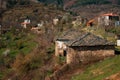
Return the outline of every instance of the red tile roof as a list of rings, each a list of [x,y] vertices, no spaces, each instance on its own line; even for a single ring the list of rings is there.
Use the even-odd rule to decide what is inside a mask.
[[[104,14],[101,16],[119,16],[119,15],[111,13],[106,13],[108,14]]]

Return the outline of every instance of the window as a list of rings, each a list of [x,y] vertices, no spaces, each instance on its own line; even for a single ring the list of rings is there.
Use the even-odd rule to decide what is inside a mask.
[[[67,55],[67,51],[65,49],[63,52],[64,57],[65,56]]]

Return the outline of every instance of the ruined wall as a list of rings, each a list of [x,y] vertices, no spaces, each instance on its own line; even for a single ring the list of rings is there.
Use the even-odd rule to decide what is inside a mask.
[[[63,55],[64,50],[68,49],[67,48],[67,47],[63,41],[56,41],[55,44],[55,56]]]
[[[67,61],[66,61],[68,64],[71,63],[77,64],[82,63],[86,63],[100,60],[106,58],[104,57],[109,57],[114,55],[114,46],[97,46],[95,47],[72,47],[68,49],[67,56]]]

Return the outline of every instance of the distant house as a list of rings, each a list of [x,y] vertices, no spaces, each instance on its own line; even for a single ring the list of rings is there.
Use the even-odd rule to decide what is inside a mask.
[[[41,23],[39,23],[31,28],[31,30],[35,32],[35,33],[39,33],[44,32],[44,22],[42,20]]]
[[[21,25],[23,28],[27,28],[27,25],[30,24],[31,20],[30,22],[30,19],[25,19],[24,22],[21,23]]]
[[[95,18],[88,21],[87,25],[89,26],[93,26],[95,24],[105,26],[111,26],[109,25],[115,26],[119,26],[120,24],[120,22],[119,15],[111,13],[106,13],[108,14],[103,14]]]
[[[55,45],[56,43],[55,50],[55,55],[58,56],[65,56],[66,58],[66,63],[85,63],[93,61],[96,61],[102,59],[106,57],[109,57],[114,55],[114,43],[108,41],[104,39],[90,33],[85,32],[81,32],[74,30],[69,30],[71,31],[67,31],[62,35],[58,38],[56,40]]]
[[[60,19],[56,18],[54,19],[53,20],[53,24],[56,25],[57,25],[59,20]]]

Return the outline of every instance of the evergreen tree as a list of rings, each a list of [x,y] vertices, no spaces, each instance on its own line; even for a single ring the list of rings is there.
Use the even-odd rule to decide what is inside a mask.
[[[57,2],[58,8],[62,8],[63,9],[64,4],[63,0],[57,0]]]

